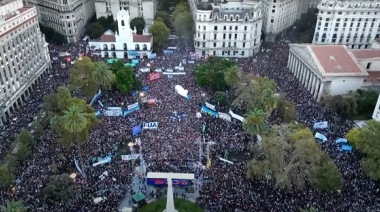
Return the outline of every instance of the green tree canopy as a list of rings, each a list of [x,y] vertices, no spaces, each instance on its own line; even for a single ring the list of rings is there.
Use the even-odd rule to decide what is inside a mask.
[[[258,147],[253,154],[253,159],[247,164],[247,177],[257,176],[264,181],[270,179],[275,182],[275,188],[281,188],[290,190],[292,187],[297,188],[303,188],[307,179],[307,174],[318,159],[321,151],[318,145],[315,141],[312,132],[307,128],[302,127],[298,125],[290,124],[292,125],[277,125],[273,126],[273,133],[262,135],[262,140]]]
[[[42,194],[47,198],[56,201],[62,200],[66,200],[72,197],[74,197],[77,192],[78,187],[68,174],[64,174],[60,175],[54,175],[49,177],[48,182],[44,188],[43,187]]]
[[[31,153],[30,148],[23,143],[19,142],[20,141],[16,141],[11,144],[11,146],[10,150],[11,155],[15,157],[17,160],[22,161],[26,159]]]
[[[214,57],[210,57],[206,63],[202,63],[198,66],[194,68],[197,84],[202,87],[209,86],[215,91],[224,91],[228,86],[225,80],[225,72],[231,68],[231,67],[236,66],[235,62],[231,60],[227,60],[223,58],[212,56]]]
[[[349,117],[350,115],[358,113],[357,112],[357,106],[356,99],[353,97],[344,97],[341,95],[337,95],[333,96],[329,95],[324,97],[323,102],[324,103],[328,104],[332,110],[341,116],[345,118]]]
[[[23,205],[22,201],[8,201],[7,199],[6,204],[7,205],[0,206],[0,209],[4,212],[26,212],[28,208],[23,206]]]
[[[362,140],[361,135],[361,128],[354,128],[350,130],[346,135],[346,137],[349,142],[352,146],[356,148],[357,147],[357,143],[361,141]]]
[[[284,94],[281,94],[278,98],[277,105],[278,111],[279,109],[280,115],[281,117],[284,122],[289,123],[295,120],[296,120],[296,109],[294,103],[291,101],[287,100]]]
[[[80,89],[80,90],[86,97],[91,98],[96,92],[98,88],[98,84],[97,83],[92,76],[93,72],[95,68],[95,64],[92,62],[90,58],[86,57],[82,57],[82,60],[78,60],[75,64],[73,68],[69,71],[70,81],[70,88],[73,90]]]
[[[243,126],[244,130],[249,134],[253,136],[257,136],[257,135],[261,134],[267,130],[267,124],[266,126],[267,118],[264,112],[264,111],[258,108],[254,108],[253,110],[249,111],[246,115],[245,122],[244,120]]]
[[[17,137],[16,140],[17,141],[25,145],[25,146],[30,147],[34,144],[35,140],[33,137],[33,136],[28,130],[24,128],[24,130],[23,128]]]
[[[325,153],[323,153],[319,159],[316,163],[316,164],[311,170],[309,179],[312,186],[319,190],[320,190],[328,192],[335,192],[341,188],[343,184],[343,179],[337,167],[332,159]]]
[[[14,175],[9,171],[8,167],[4,165],[0,165],[0,188],[6,188],[13,184],[14,182]]]
[[[102,86],[102,88],[110,89],[112,86],[115,80],[115,76],[112,71],[107,65],[106,63],[102,62],[96,62],[95,65],[94,71],[92,73],[93,80],[100,86]]]
[[[359,138],[356,145],[359,151],[363,153],[362,161],[362,165],[365,172],[368,176],[374,180],[380,180],[380,122],[374,120],[370,120],[366,126],[360,130]]]
[[[144,18],[142,17],[137,17],[133,18],[130,22],[130,27],[133,31],[134,29],[135,28],[136,28],[137,34],[142,34],[146,24]]]
[[[224,78],[226,83],[231,87],[236,87],[236,86],[240,85],[241,81],[242,74],[241,71],[238,66],[233,66],[229,68],[228,68],[225,74]]]
[[[161,18],[165,25],[168,27],[170,26],[170,17],[168,13],[164,11],[160,10],[161,11],[157,11],[155,16],[155,20],[158,20],[156,19]]]
[[[172,18],[172,24],[174,27],[178,36],[182,36],[183,37],[188,41],[190,41],[193,35],[193,27],[194,23],[192,15],[190,12],[190,9],[186,1],[181,1],[175,8]]]
[[[110,64],[110,71],[111,69],[113,73],[116,74],[118,70],[120,70],[124,68],[125,67],[122,61],[121,60],[117,60]]]
[[[60,33],[56,31],[52,28],[44,26],[40,24],[39,24],[41,32],[45,35],[45,38],[46,42],[51,43],[63,44],[67,43],[67,41],[65,37]]]
[[[43,126],[39,123],[41,122],[37,120],[32,124],[31,128],[33,132],[33,134],[32,132],[34,138],[37,139],[41,137],[41,135],[42,137],[44,133],[44,129]]]
[[[158,51],[164,46],[164,44],[169,36],[170,34],[170,29],[162,22],[158,20],[160,18],[157,18],[156,21],[155,20],[153,24],[149,29],[149,33],[153,35],[154,39],[153,39],[155,50]]]
[[[116,79],[115,86],[123,93],[127,93],[132,90],[136,90],[141,88],[142,86],[142,82],[138,79],[136,78],[135,74],[130,66],[126,66],[128,67],[124,67],[116,72]]]
[[[314,208],[311,206],[308,208],[304,209],[300,209],[300,212],[323,212],[319,210],[315,208]]]
[[[86,28],[87,34],[90,38],[92,38],[96,39],[101,37],[106,30],[105,29],[100,23],[96,22],[94,23],[88,24]]]
[[[356,103],[359,107],[356,108],[358,114],[362,115],[368,118],[369,119],[371,119],[373,111],[373,108],[375,108],[379,94],[377,91],[373,90],[364,90],[358,89],[360,90],[357,90],[358,95],[355,96],[356,102]]]
[[[214,94],[214,102],[219,104],[220,106],[224,106],[228,105],[228,101],[229,101],[227,93],[220,91],[216,91]]]

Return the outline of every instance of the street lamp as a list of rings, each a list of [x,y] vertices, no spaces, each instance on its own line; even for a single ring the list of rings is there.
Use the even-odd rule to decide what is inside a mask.
[[[134,159],[132,158],[134,150],[133,147],[135,144],[133,142],[129,142],[128,145],[130,147],[131,155],[132,169],[132,182],[133,180],[134,166]]]

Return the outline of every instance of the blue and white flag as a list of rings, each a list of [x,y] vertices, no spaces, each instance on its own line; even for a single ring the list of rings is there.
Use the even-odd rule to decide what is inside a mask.
[[[314,123],[314,124],[313,128],[316,129],[323,129],[328,128],[328,122],[326,121],[322,121],[324,122],[318,122]]]
[[[201,111],[202,112],[207,114],[211,116],[218,117],[219,114],[218,113],[211,110],[204,106],[202,106]]]
[[[347,139],[344,138],[340,138],[336,140],[337,145],[338,144],[341,143],[347,143]]]
[[[99,110],[96,110],[95,112],[95,116],[98,117],[100,117],[101,113]]]
[[[75,165],[77,169],[81,174],[82,172],[82,171],[80,167],[79,166],[78,162],[74,156],[74,158]]]
[[[143,129],[157,129],[158,127],[158,122],[150,122],[148,123],[144,123],[143,125]]]
[[[327,141],[327,138],[322,134],[317,132],[315,135],[315,138],[317,138],[323,141],[323,142]]]
[[[107,156],[103,158],[98,158],[98,162],[93,164],[93,167],[103,164],[107,163],[111,163],[112,159],[111,161],[111,156],[109,156],[111,155]]]
[[[129,110],[124,111],[124,117],[131,113],[140,109],[140,106],[136,106],[138,107],[135,107]]]
[[[353,147],[349,145],[342,145],[341,150],[342,151],[352,151]]]

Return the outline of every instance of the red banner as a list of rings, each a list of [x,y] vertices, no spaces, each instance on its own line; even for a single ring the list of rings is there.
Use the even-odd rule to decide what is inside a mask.
[[[148,105],[155,105],[156,104],[156,100],[154,99],[149,99],[147,102]]]
[[[152,73],[154,74],[149,74],[149,81],[157,80],[160,79],[161,76],[160,73]]]

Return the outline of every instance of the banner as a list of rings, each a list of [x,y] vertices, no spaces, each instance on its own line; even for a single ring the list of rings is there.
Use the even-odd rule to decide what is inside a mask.
[[[349,145],[342,145],[341,150],[342,151],[352,151],[353,147]]]
[[[323,129],[328,128],[328,122],[326,121],[322,121],[324,122],[318,122],[314,123],[314,124],[313,128],[316,129]]]
[[[139,106],[138,102],[135,103],[127,106],[127,110],[130,110],[134,108]]]
[[[101,158],[99,159],[98,157],[98,162],[93,164],[93,167],[107,163],[110,163],[111,161],[111,156],[110,155],[103,158]]]
[[[172,72],[174,73],[167,72],[163,72],[164,75],[186,75],[186,72]]]
[[[186,62],[189,64],[194,64],[196,62],[192,60],[190,60]]]
[[[132,59],[131,63],[132,61],[132,64],[139,64],[140,60],[138,59]]]
[[[157,129],[158,127],[158,122],[150,122],[148,123],[144,123],[143,125],[143,129]]]
[[[141,90],[146,91],[150,90],[149,89],[149,87],[148,86],[144,86],[144,88],[143,86]]]
[[[175,66],[174,70],[175,68],[175,70],[184,71],[184,67],[182,66]]]
[[[123,116],[123,113],[121,107],[107,107],[109,108],[105,111],[104,112],[103,114],[106,116]]]
[[[129,110],[124,111],[124,114],[123,112],[124,117],[129,114],[140,109],[140,106],[138,106]]]
[[[58,57],[53,57],[54,62],[55,61],[58,60]]]
[[[170,55],[174,53],[173,50],[164,50],[164,54]]]
[[[245,118],[234,113],[230,110],[229,113],[232,117],[242,122],[246,121],[245,120]]]
[[[211,104],[206,102],[205,105],[206,107],[214,111],[216,111],[215,106]]]
[[[139,158],[142,158],[142,155],[140,154],[134,154],[130,155],[121,155],[121,157],[123,161],[130,160],[135,160]]]
[[[132,131],[133,135],[137,135],[140,131],[141,133],[141,125],[135,127],[133,127]]]
[[[347,143],[347,139],[341,138],[340,138],[336,140],[336,144],[343,143]]]
[[[98,117],[100,117],[101,113],[99,110],[96,110],[95,112],[95,116]]]
[[[176,47],[169,47],[166,49],[171,50],[176,50],[178,48]]]
[[[82,171],[78,164],[78,162],[74,156],[74,159],[75,165],[77,169],[79,172],[80,173],[82,173]]]
[[[156,100],[154,99],[148,99],[147,104],[150,105],[155,105],[156,104]]]
[[[327,138],[322,134],[317,132],[315,135],[315,138],[322,140],[323,142],[327,141]]]
[[[152,53],[148,55],[148,58],[151,59],[156,59],[157,56],[156,53]]]
[[[225,113],[222,113],[220,112],[218,113],[219,117],[220,118],[229,122],[231,122],[231,116]]]
[[[94,96],[90,103],[90,106],[92,106],[92,105],[101,95],[101,89],[98,90],[100,91],[96,94]]]
[[[160,69],[155,69],[155,72],[162,72],[162,69],[158,68]]]
[[[148,185],[159,186],[167,186],[167,179],[148,178],[147,179],[147,183]],[[176,179],[172,179],[172,186],[188,186],[189,184],[189,180]]]
[[[128,56],[134,57],[139,56],[139,52],[137,51],[128,51]]]
[[[149,72],[150,72],[150,69],[148,68],[140,68],[139,71],[144,73]]]
[[[160,79],[161,76],[160,73],[152,73],[154,74],[149,74],[148,78],[150,82],[151,81]]]
[[[202,106],[201,111],[202,112],[214,117],[218,117],[218,113],[213,111],[209,109],[204,106]]]

